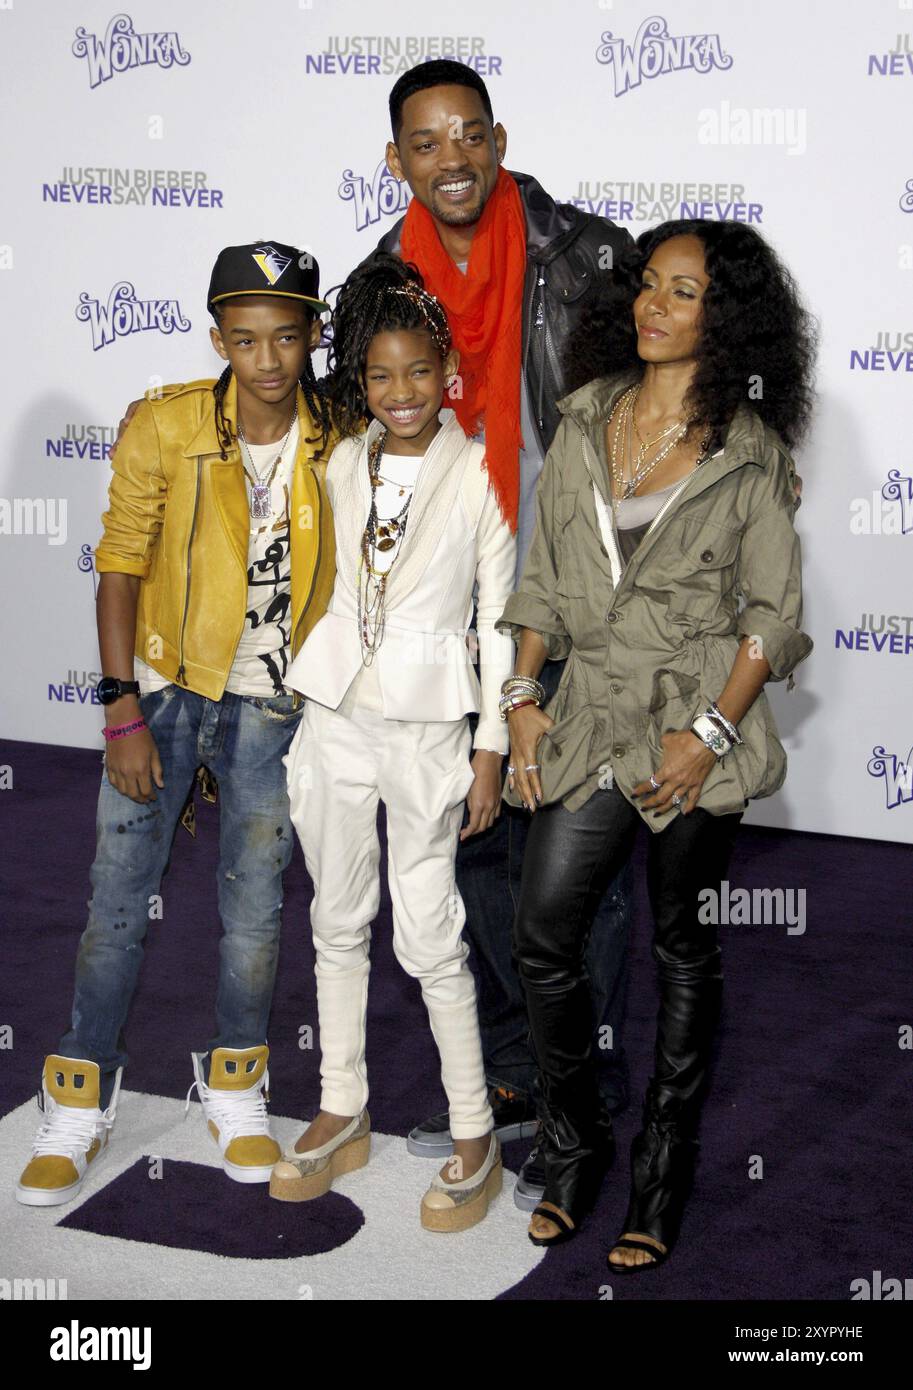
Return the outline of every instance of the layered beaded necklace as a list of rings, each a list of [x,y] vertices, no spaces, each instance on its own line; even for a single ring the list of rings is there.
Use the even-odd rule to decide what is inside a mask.
[[[651,438],[644,441],[636,424],[635,408],[641,387],[639,382],[623,393],[613,409],[609,423],[614,419],[615,427],[611,442],[611,468],[614,485],[612,501],[615,509],[619,502],[631,498],[641,484],[684,438],[690,425],[688,420],[675,421]],[[636,463],[632,464],[632,475],[625,477],[624,459],[635,454],[634,435],[637,439]],[[697,464],[704,462],[711,437],[708,431],[701,443]],[[650,461],[646,461],[648,450],[663,442],[667,441]]]
[[[386,439],[386,430],[379,433],[368,449],[368,467],[371,490],[371,507],[362,537],[357,579],[358,603],[358,624],[361,637],[363,666],[371,665],[383,639],[385,624],[386,587],[389,574],[398,558],[412,497],[411,492],[402,508],[395,516],[380,520],[377,509],[377,488],[385,481],[380,474],[380,463]],[[387,552],[397,549],[386,569],[375,569],[376,551]],[[400,497],[405,490],[400,488]]]
[[[672,451],[685,435],[687,428],[687,421],[675,421],[652,438],[644,441],[637,430],[634,409],[641,388],[638,384],[628,389],[621,397],[612,413],[616,420],[611,446],[611,460],[612,474],[615,485],[615,502],[631,497],[639,486]],[[635,451],[633,440],[635,433],[639,442],[636,461],[630,478],[624,476],[624,454],[633,455]],[[663,441],[668,441],[647,464],[646,457],[648,450]]]

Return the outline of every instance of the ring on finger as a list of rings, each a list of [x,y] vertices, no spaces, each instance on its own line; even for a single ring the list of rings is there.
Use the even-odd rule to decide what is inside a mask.
[[[528,772],[534,770],[539,770],[540,765],[537,763],[529,765],[524,766],[524,770]]]
[[[654,791],[660,790],[662,784],[658,781],[653,773],[651,773],[649,779],[650,784]]]
[[[684,802],[684,798],[676,793],[671,798],[673,806],[680,807]]]

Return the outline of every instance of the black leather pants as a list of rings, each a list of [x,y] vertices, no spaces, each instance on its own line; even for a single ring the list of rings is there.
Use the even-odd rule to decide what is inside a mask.
[[[611,1155],[611,1124],[599,1102],[591,1058],[591,1010],[584,956],[588,937],[600,897],[631,854],[641,817],[617,788],[599,790],[575,813],[559,804],[539,809],[531,817],[512,947],[527,999],[532,1037],[541,1074],[547,1200],[558,1204],[576,1220],[592,1205]],[[679,815],[661,832],[648,834],[648,891],[655,925],[653,953],[658,969],[661,996],[653,1073],[644,1114],[665,1128],[666,1143],[690,1145],[696,1130],[702,1084],[707,1069],[721,1001],[722,978],[716,924],[701,921],[701,889],[721,890],[741,813],[716,817],[699,808],[686,816]],[[662,1195],[652,1206],[663,1208]],[[652,1207],[642,1220],[656,1215]]]

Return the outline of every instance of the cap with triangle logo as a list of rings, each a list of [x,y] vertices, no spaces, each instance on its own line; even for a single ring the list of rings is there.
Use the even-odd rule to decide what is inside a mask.
[[[207,308],[224,299],[246,295],[273,295],[302,301],[319,311],[327,310],[330,306],[319,298],[319,266],[312,254],[276,241],[262,241],[247,245],[224,248],[219,254],[213,269],[207,299]]]

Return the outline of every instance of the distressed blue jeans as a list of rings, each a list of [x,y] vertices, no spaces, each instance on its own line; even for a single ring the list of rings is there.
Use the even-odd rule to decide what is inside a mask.
[[[71,1028],[58,1045],[59,1055],[98,1062],[102,1076],[101,1105],[107,1106],[117,1069],[128,1061],[122,1033],[140,974],[153,894],[157,896],[169,859],[175,830],[198,766],[206,765],[218,781],[220,812],[220,860],[218,872],[218,901],[223,930],[216,1002],[216,1034],[207,1047],[245,1048],[265,1044],[278,956],[283,873],[291,858],[293,839],[283,761],[302,713],[291,695],[267,698],[226,694],[215,702],[173,684],[139,698],[143,713],[162,760],[164,789],[155,788],[156,800],[142,805],[118,792],[103,773],[97,812],[97,850],[90,876],[93,890],[88,923],[78,947]]]

